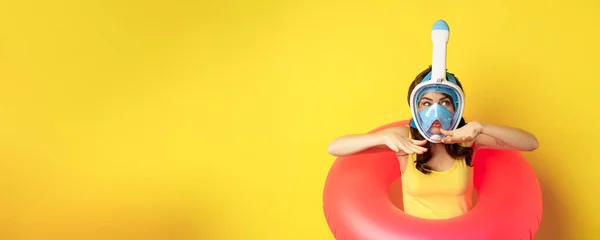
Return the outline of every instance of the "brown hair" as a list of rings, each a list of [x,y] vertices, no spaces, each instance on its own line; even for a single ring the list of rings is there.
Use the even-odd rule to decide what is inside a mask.
[[[464,147],[459,144],[455,143],[456,144],[446,144],[445,147],[446,151],[452,158],[456,159],[460,158],[464,158],[468,166],[472,166],[472,157],[473,149],[470,147]],[[417,154],[415,165],[418,170],[426,174],[430,173],[432,169],[428,166],[426,164],[432,157],[430,142],[427,141],[423,147],[427,148],[427,151],[422,154]],[[424,78],[431,70],[431,66],[420,73],[411,84],[408,90],[408,95],[407,100],[410,105],[410,95],[413,90]],[[425,139],[416,128],[411,127],[410,130],[411,136],[416,140],[423,140]],[[459,128],[467,124],[462,117],[457,128]],[[455,75],[456,84],[462,89],[462,85]]]

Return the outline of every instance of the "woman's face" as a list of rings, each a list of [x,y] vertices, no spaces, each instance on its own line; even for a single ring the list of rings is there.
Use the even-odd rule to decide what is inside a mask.
[[[418,111],[420,112],[431,106],[436,103],[447,109],[449,111],[454,114],[455,112],[453,101],[449,96],[443,93],[439,92],[428,92],[423,95],[419,101],[418,106]],[[437,119],[431,126],[430,131],[435,134],[440,134],[441,124]]]

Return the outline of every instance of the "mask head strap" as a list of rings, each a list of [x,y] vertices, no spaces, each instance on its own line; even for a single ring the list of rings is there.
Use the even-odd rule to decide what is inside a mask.
[[[446,72],[446,80],[458,86],[457,82],[456,81],[455,77],[453,73]],[[432,72],[429,72],[423,79],[421,82],[422,83],[428,81],[432,80],[431,79]]]

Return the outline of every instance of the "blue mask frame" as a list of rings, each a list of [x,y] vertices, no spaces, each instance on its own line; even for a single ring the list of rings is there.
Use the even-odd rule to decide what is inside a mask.
[[[457,84],[454,74],[446,72],[446,79],[436,80],[431,80],[431,71],[423,79],[414,89],[411,94],[410,105],[413,118],[411,119],[410,126],[419,130],[419,131],[428,141],[436,143],[441,142],[441,138],[445,137],[442,133],[435,134],[429,131],[431,124],[437,120],[440,122],[444,130],[454,130],[462,120],[462,115],[464,108],[464,95],[461,89]],[[424,93],[428,93],[429,92],[440,92],[448,95],[452,98],[452,102],[454,107],[454,115],[449,111],[440,105],[435,104],[420,112],[418,112],[418,103]],[[418,121],[414,120],[418,118]]]

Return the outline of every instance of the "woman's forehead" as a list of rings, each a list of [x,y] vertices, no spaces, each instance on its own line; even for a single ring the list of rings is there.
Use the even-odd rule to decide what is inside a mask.
[[[441,92],[426,92],[428,93],[424,93],[421,97],[422,98],[436,99],[447,98],[448,96],[448,95]]]

